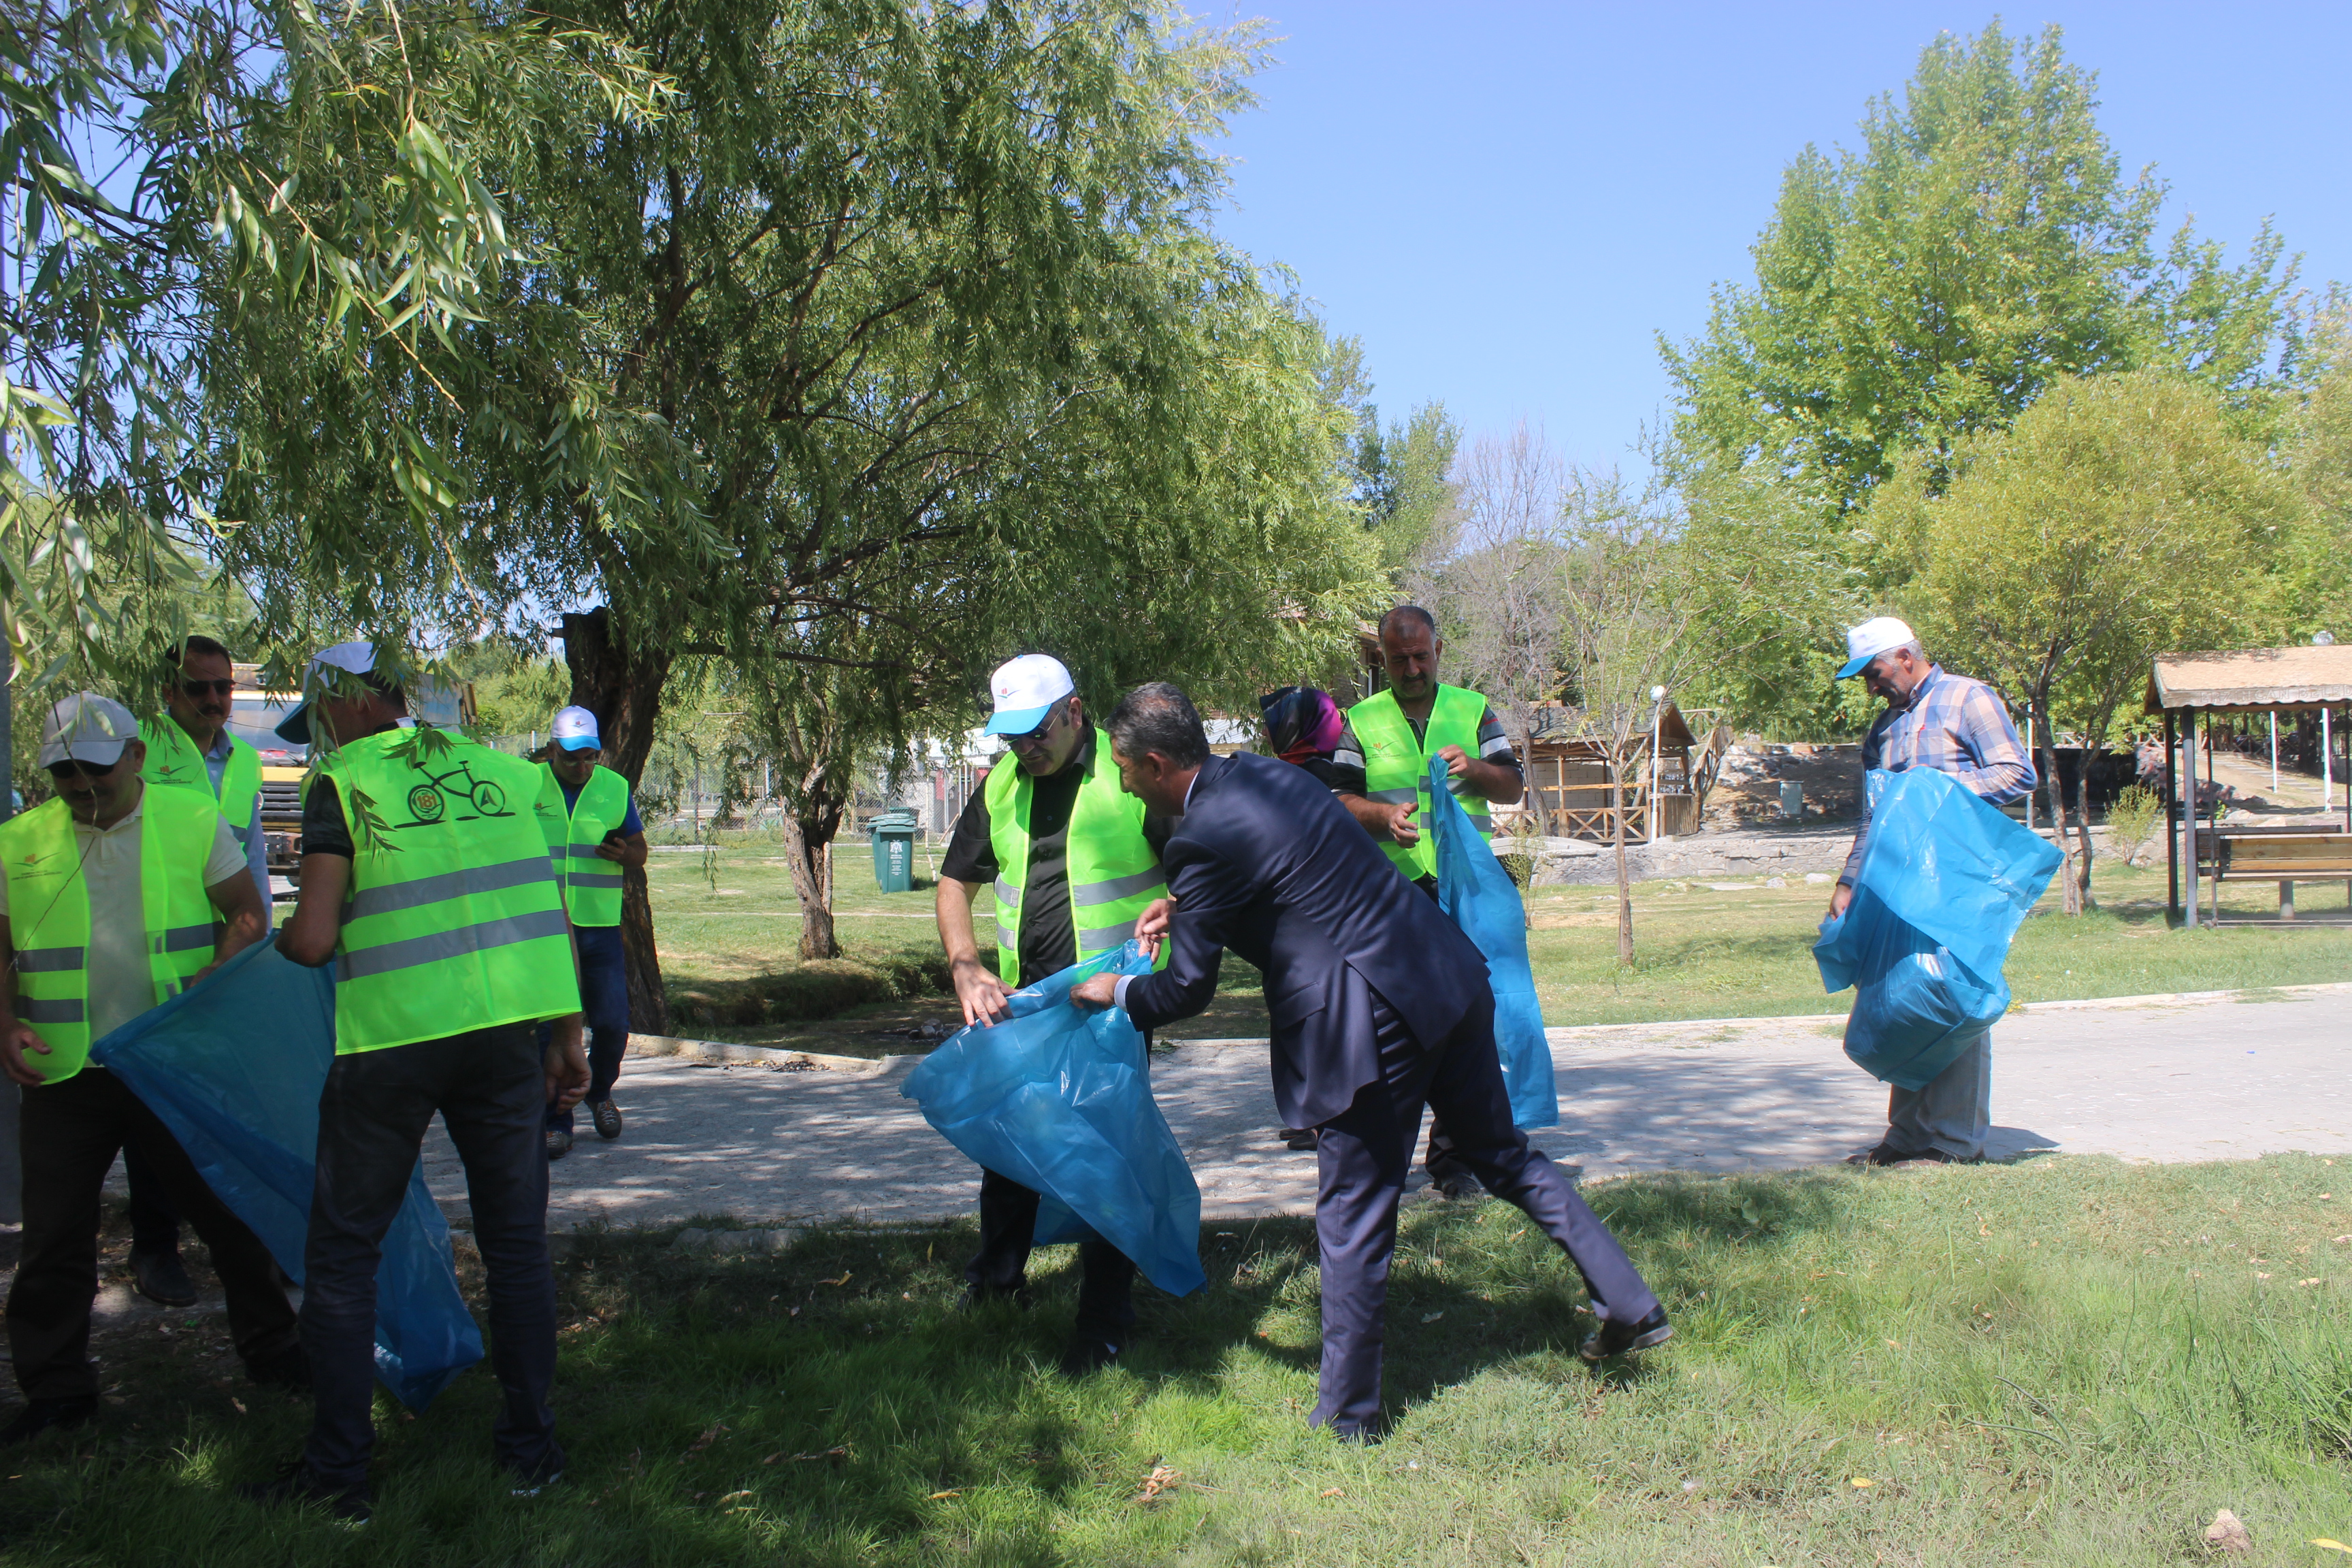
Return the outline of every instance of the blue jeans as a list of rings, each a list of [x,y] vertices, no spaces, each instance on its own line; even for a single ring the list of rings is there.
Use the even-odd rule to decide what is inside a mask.
[[[1981,1158],[1990,1129],[1990,1029],[1945,1069],[1917,1092],[1890,1085],[1888,1143],[1909,1152],[1937,1150],[1961,1161]]]
[[[581,970],[580,980],[593,1080],[583,1102],[593,1104],[611,1097],[625,1052],[630,1027],[621,927],[574,927]],[[549,1108],[545,1125],[549,1131],[573,1131],[573,1111]]]

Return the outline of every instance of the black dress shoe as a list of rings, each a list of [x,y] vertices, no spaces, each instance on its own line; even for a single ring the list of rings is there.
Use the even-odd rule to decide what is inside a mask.
[[[1887,1142],[1883,1142],[1870,1150],[1847,1157],[1845,1163],[1860,1166],[1891,1166],[1910,1163],[1958,1163],[1954,1156],[1939,1150],[1906,1151],[1898,1149]]]
[[[235,1489],[246,1500],[265,1506],[322,1504],[335,1521],[352,1525],[365,1525],[373,1516],[369,1489],[364,1481],[341,1488],[317,1476],[302,1459],[288,1465],[278,1477],[268,1482],[243,1483]]]
[[[615,1102],[610,1097],[593,1103],[590,1108],[595,1131],[602,1139],[609,1140],[617,1139],[622,1133],[624,1125],[622,1114]]]
[[[200,1295],[186,1271],[177,1248],[143,1253],[133,1250],[130,1259],[137,1293],[167,1307],[179,1308],[195,1304]]]
[[[1119,1344],[1091,1335],[1082,1334],[1074,1338],[1065,1349],[1059,1361],[1059,1369],[1064,1376],[1080,1377],[1117,1363],[1120,1350]]]
[[[1301,1152],[1317,1150],[1318,1146],[1318,1135],[1316,1130],[1286,1127],[1279,1130],[1278,1134],[1288,1150]]]
[[[1657,1307],[1639,1321],[1629,1324],[1614,1321],[1606,1321],[1580,1345],[1579,1354],[1588,1363],[1597,1363],[1626,1353],[1653,1348],[1672,1338],[1673,1331],[1663,1307]]]
[[[247,1363],[247,1373],[250,1381],[258,1385],[282,1388],[294,1392],[308,1391],[311,1385],[311,1368],[306,1349],[297,1342],[276,1354]]]
[[[560,1160],[567,1155],[573,1146],[574,1135],[570,1130],[550,1129],[545,1133],[546,1156],[551,1161]]]
[[[89,1421],[98,1409],[98,1400],[94,1395],[68,1398],[35,1399],[4,1427],[0,1427],[0,1447],[12,1447],[30,1440],[49,1430],[76,1427]]]

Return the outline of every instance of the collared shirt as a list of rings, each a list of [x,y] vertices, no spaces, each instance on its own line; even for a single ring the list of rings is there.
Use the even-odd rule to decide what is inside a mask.
[[[90,935],[87,955],[88,1017],[91,1040],[99,1039],[154,1006],[154,984],[146,947],[146,925],[142,893],[141,835],[145,796],[143,784],[140,800],[122,819],[101,830],[75,818],[73,823],[80,870],[89,902]],[[202,876],[207,889],[232,879],[247,865],[225,818],[216,820],[216,830]],[[0,919],[10,919],[5,879],[0,879]]]
[[[1884,711],[1870,728],[1862,747],[1862,769],[1900,772],[1918,766],[1946,773],[1989,803],[2000,805],[2025,798],[2036,785],[2037,774],[1999,695],[1984,682],[1944,672],[1940,666],[1932,666],[1906,705]],[[1839,879],[1851,884],[1861,862],[1867,833],[1866,818]]]
[[[260,794],[257,792],[246,842],[247,867],[259,892],[266,924],[270,920],[273,900],[267,858],[267,843],[262,826]],[[213,791],[217,801],[224,786],[226,769],[232,752],[232,740],[226,726],[216,732],[213,744],[203,755]]]

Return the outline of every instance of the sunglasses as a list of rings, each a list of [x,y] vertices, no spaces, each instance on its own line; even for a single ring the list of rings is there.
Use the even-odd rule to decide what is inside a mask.
[[[1044,744],[1064,714],[1064,708],[1058,702],[1048,713],[1045,719],[1031,731],[1005,737],[1007,744],[1014,749]]]
[[[223,697],[230,696],[236,687],[233,678],[209,680],[184,680],[179,683],[182,690],[187,696],[199,699],[209,693]]]
[[[103,780],[114,774],[121,766],[121,761],[119,757],[115,763],[99,767],[75,760],[63,761],[49,765],[48,769],[54,780],[61,783],[69,778],[79,778],[90,781]]]

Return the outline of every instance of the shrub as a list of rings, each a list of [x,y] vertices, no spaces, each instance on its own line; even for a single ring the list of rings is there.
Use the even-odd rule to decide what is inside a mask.
[[[2162,811],[2160,799],[2155,792],[2136,784],[2121,792],[2109,810],[2106,822],[2113,847],[2127,864],[2135,862],[2139,853],[2156,835]]]

